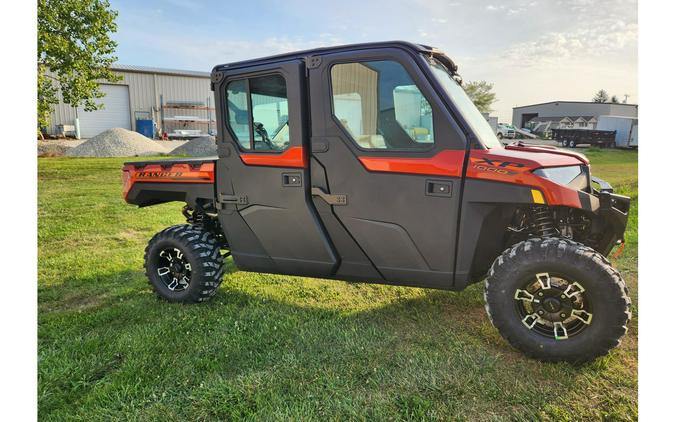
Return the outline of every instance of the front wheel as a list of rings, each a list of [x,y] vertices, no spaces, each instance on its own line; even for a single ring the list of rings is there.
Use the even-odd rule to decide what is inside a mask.
[[[530,357],[546,361],[565,361],[577,363],[589,361],[606,354],[620,343],[620,339],[627,331],[627,325],[630,319],[630,300],[625,283],[618,271],[613,268],[604,256],[588,247],[570,240],[554,238],[534,238],[515,244],[495,260],[486,280],[485,291],[486,309],[492,323],[509,343]]]

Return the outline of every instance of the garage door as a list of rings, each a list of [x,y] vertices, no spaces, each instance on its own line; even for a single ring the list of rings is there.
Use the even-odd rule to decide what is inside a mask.
[[[82,108],[78,109],[78,114],[80,122],[81,138],[90,138],[108,129],[118,127],[127,129],[131,129],[130,122],[130,116],[129,93],[128,86],[124,85],[107,85],[103,84],[99,87],[104,94],[105,92],[105,97],[95,100],[105,105],[102,109],[90,112],[85,112]]]

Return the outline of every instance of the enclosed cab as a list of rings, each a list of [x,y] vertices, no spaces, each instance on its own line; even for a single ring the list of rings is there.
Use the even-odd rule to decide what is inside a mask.
[[[154,237],[146,250],[146,272],[157,294],[171,301],[202,301],[214,294],[223,276],[223,259],[230,254],[240,270],[457,290],[486,279],[487,309],[496,328],[518,348],[535,357],[551,360],[586,360],[605,353],[625,329],[629,314],[625,283],[604,257],[623,239],[630,200],[614,194],[608,184],[592,177],[588,160],[580,154],[549,148],[515,144],[504,147],[464,91],[454,62],[435,48],[402,42],[389,42],[318,49],[217,66],[211,72],[218,122],[217,155],[214,159],[127,163],[124,168],[125,198],[130,203],[144,206],[170,201],[184,201],[188,225],[170,227]]]

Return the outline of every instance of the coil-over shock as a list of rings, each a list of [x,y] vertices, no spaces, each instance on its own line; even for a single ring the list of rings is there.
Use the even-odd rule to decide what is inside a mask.
[[[555,225],[555,223],[550,209],[545,206],[534,206],[531,211],[531,215],[534,232],[539,236],[544,237],[550,237],[559,234],[559,232]]]
[[[530,237],[552,237],[560,235],[560,230],[556,225],[552,210],[545,206],[528,206],[516,209],[512,222],[507,228],[508,232],[510,233],[509,244],[513,244],[519,241],[524,240]]]
[[[229,245],[218,220],[217,215],[205,212],[202,208],[198,206],[195,208],[185,205],[182,210],[182,213],[186,219],[187,223],[197,226],[204,230],[212,233],[216,238],[222,248],[229,248]]]

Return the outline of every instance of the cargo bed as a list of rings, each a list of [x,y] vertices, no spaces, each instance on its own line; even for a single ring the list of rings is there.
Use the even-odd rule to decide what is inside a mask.
[[[215,162],[218,157],[205,157],[203,158],[142,161],[126,162],[123,168],[124,198],[128,203],[137,205],[141,207],[174,201],[185,202],[192,206],[213,204],[215,195]]]

